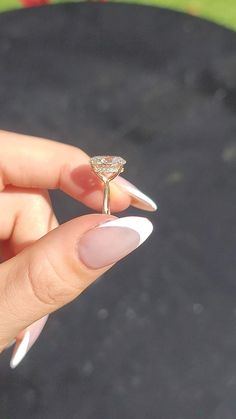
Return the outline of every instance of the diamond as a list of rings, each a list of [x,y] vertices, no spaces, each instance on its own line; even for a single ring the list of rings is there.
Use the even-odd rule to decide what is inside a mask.
[[[97,176],[103,181],[104,185],[103,211],[106,214],[110,214],[110,187],[109,185],[111,180],[112,180],[117,176],[124,171],[123,166],[127,163],[123,158],[115,156],[95,156],[90,159],[90,164],[92,169]]]
[[[123,167],[126,162],[123,158],[116,156],[95,156],[90,159],[90,163],[94,172],[100,177],[105,178],[109,180],[113,179],[115,177],[124,170]]]

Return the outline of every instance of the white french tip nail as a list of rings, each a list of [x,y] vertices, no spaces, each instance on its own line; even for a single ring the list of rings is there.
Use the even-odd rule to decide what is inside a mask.
[[[157,206],[155,202],[149,197],[138,189],[132,185],[126,184],[126,190],[129,194],[132,197],[138,200],[139,201],[141,201],[152,208],[154,210],[158,209],[157,208]]]
[[[28,350],[30,339],[30,333],[31,332],[27,331],[26,332],[16,351],[13,355],[10,362],[10,367],[13,369],[22,361],[26,354]]]
[[[138,208],[154,211],[158,208],[155,202],[149,197],[145,194],[139,189],[131,183],[124,178],[122,177],[118,177],[115,181],[116,185],[127,192],[132,199],[132,205]]]
[[[132,229],[138,233],[140,238],[138,246],[139,245],[140,245],[149,237],[153,230],[153,224],[146,218],[144,217],[131,216],[127,217],[124,217],[109,221],[98,226],[99,228],[102,227],[126,227]]]
[[[132,204],[134,206],[140,206],[140,201],[141,201],[145,204],[149,206],[153,211],[156,211],[158,207],[157,206],[155,202],[150,198],[139,190],[136,190],[136,193],[132,195],[130,191],[130,196],[133,196],[134,199],[137,199],[137,204],[134,200]]]

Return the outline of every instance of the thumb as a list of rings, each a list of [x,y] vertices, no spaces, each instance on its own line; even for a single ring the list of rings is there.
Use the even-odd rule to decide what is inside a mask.
[[[141,217],[131,217],[117,218],[107,215],[93,214],[74,219],[58,227],[11,259],[0,265],[0,349],[2,349],[24,329],[37,320],[61,307],[75,298],[91,283],[118,261],[139,246],[152,233],[152,224],[148,219]],[[24,356],[31,345],[30,327],[22,341]],[[14,356],[18,358],[15,352],[11,363],[13,367],[18,363],[14,362]]]

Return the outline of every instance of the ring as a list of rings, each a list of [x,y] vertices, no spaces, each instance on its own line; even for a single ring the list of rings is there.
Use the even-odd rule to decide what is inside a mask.
[[[123,166],[127,163],[123,158],[115,156],[95,156],[90,159],[90,164],[93,171],[103,182],[104,186],[103,213],[106,214],[110,214],[110,182],[121,173],[125,170]]]

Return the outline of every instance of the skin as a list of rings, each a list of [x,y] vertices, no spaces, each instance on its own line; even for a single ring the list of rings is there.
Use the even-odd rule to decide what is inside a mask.
[[[83,233],[99,224],[115,217],[101,214],[92,214],[77,218],[59,227],[56,217],[53,211],[47,189],[59,189],[96,211],[101,211],[103,195],[102,184],[91,171],[89,164],[89,156],[81,150],[72,146],[51,141],[7,132],[0,131],[0,206],[1,210],[0,225],[1,256],[0,277],[0,352],[17,336],[20,337],[25,329],[34,322],[66,304],[75,298],[90,284],[106,271],[110,266],[103,269],[91,270],[78,261],[76,253],[76,244]],[[112,185],[111,190],[111,208],[112,212],[122,211],[130,205],[131,201],[129,195]]]

